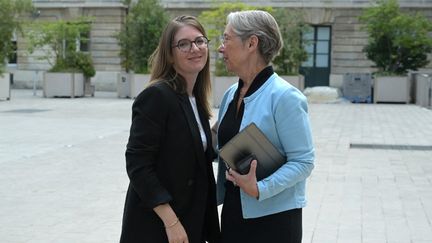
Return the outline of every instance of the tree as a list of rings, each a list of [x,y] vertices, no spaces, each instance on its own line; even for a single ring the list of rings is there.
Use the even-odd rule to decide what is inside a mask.
[[[280,74],[291,75],[297,75],[302,62],[306,61],[308,56],[305,47],[306,43],[302,40],[302,36],[306,33],[310,32],[311,28],[304,22],[303,18],[303,14],[301,11],[293,10],[289,10],[285,8],[278,8],[274,13],[275,17],[278,22],[280,29],[284,45],[279,54],[273,61],[275,67],[275,71]]]
[[[378,5],[366,9],[360,17],[360,22],[364,24],[364,29],[368,32],[369,36],[368,43],[363,50],[366,54],[367,58],[374,62],[379,69],[379,72],[399,74],[405,74],[409,70],[416,70],[427,65],[429,62],[426,55],[432,51],[432,39],[429,34],[432,30],[432,23],[419,13],[414,14],[402,13],[397,0],[377,0]]]
[[[46,60],[52,67],[49,71],[56,72],[83,72],[85,77],[91,77],[95,75],[95,71],[91,57],[88,53],[84,53],[79,50],[78,43],[85,43],[89,41],[86,37],[91,28],[91,19],[83,18],[78,19],[70,20],[58,20],[54,22],[38,22],[31,25],[28,35],[29,39],[29,48],[30,54],[36,49],[42,50],[44,54],[41,59]]]
[[[30,12],[32,8],[32,4],[31,0],[0,0],[0,74],[5,71],[5,61],[10,55],[13,51],[12,40],[14,33],[22,33],[22,18],[19,18],[20,14],[22,14],[26,12]]]
[[[167,23],[169,18],[163,7],[160,5],[158,0],[139,0],[136,2],[126,1],[125,3],[129,5],[129,11],[124,28],[120,32],[117,37],[121,48],[120,55],[122,58],[122,65],[127,71],[132,70],[138,73],[148,73],[148,60],[150,56],[156,48],[163,30]]]

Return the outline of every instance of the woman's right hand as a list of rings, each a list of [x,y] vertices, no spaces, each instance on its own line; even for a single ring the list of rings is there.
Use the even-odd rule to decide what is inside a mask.
[[[185,230],[181,222],[179,222],[177,223],[171,227],[166,228],[166,232],[168,240],[169,243],[189,243],[187,235]]]
[[[250,196],[258,199],[259,197],[259,192],[257,184],[256,172],[257,164],[257,160],[253,159],[255,160],[252,160],[248,174],[244,175],[242,175],[230,168],[226,173],[226,179],[232,182],[236,186],[240,187],[244,192]]]
[[[160,217],[163,222],[166,232],[168,240],[169,243],[189,243],[187,235],[185,230],[179,219],[171,207],[168,203],[166,203],[157,206],[153,209],[158,216]]]

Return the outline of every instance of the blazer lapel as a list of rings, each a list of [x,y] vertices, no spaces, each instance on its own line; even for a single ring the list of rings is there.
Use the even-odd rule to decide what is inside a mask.
[[[190,130],[192,137],[194,146],[194,150],[198,161],[199,166],[206,171],[206,165],[205,167],[206,159],[203,148],[203,146],[197,121],[196,121],[194,113],[188,97],[186,96],[188,95],[182,95],[180,94],[178,95],[180,103],[187,121],[189,130]],[[207,133],[206,131],[206,135],[207,137]]]

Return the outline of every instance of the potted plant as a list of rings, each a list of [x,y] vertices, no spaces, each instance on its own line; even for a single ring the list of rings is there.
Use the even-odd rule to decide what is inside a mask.
[[[432,51],[432,39],[429,34],[432,30],[432,23],[419,13],[402,13],[397,0],[379,0],[377,5],[366,9],[360,17],[360,22],[364,24],[364,28],[369,35],[368,43],[363,50],[368,58],[375,63],[378,70],[375,74],[374,89],[374,102],[399,102],[408,103],[410,99],[409,95],[410,87],[409,79],[406,74],[410,70],[416,70],[427,65],[429,61],[426,55]]]
[[[84,96],[84,82],[95,75],[95,71],[90,54],[79,51],[79,43],[85,43],[89,40],[85,37],[90,30],[91,26],[90,20],[85,18],[80,18],[73,20],[59,20],[55,22],[41,22],[32,25],[32,30],[28,33],[29,39],[29,50],[31,54],[37,49],[43,53],[40,58],[48,62],[51,66],[50,70],[44,74],[44,81],[43,85],[44,97],[75,97]]]
[[[205,27],[207,32],[207,36],[210,41],[210,54],[214,63],[214,76],[212,85],[213,101],[213,105],[218,108],[224,93],[230,86],[239,80],[226,70],[224,62],[219,54],[218,49],[220,45],[220,40],[223,34],[225,28],[227,15],[231,12],[245,10],[251,10],[257,8],[240,2],[238,3],[225,3],[219,4],[210,10],[201,12],[198,18]],[[264,10],[270,11],[273,9],[263,7]]]
[[[12,38],[15,33],[22,33],[21,25],[22,23],[20,20],[19,15],[25,12],[29,12],[32,8],[32,4],[31,0],[14,0],[6,1],[0,0],[0,99],[10,99],[10,74],[6,70],[6,65],[7,61],[12,53],[14,52],[12,44]]]
[[[308,57],[305,48],[306,44],[302,38],[303,34],[310,32],[311,28],[303,21],[303,12],[296,10],[291,10],[284,8],[278,8],[274,13],[276,19],[279,25],[284,45],[279,54],[273,61],[275,71],[291,84],[303,92],[304,88],[304,76],[299,73],[299,69],[302,63],[307,60]]]
[[[158,0],[140,0],[132,2],[128,1],[125,3],[129,5],[129,9],[125,24],[120,32],[117,36],[121,48],[120,55],[122,58],[122,66],[128,74],[120,74],[118,81],[118,96],[135,98],[144,88],[150,79],[148,63],[150,56],[157,47],[161,34],[168,21],[168,16]]]

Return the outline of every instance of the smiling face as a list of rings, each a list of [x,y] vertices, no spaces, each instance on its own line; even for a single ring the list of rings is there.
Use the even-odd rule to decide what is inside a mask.
[[[182,76],[187,79],[190,77],[196,77],[206,64],[208,57],[208,49],[207,44],[202,44],[197,37],[205,36],[199,30],[194,27],[187,25],[180,28],[175,35],[172,45],[173,46],[174,69]],[[180,40],[190,40],[192,45],[189,51],[183,51],[176,47]]]

